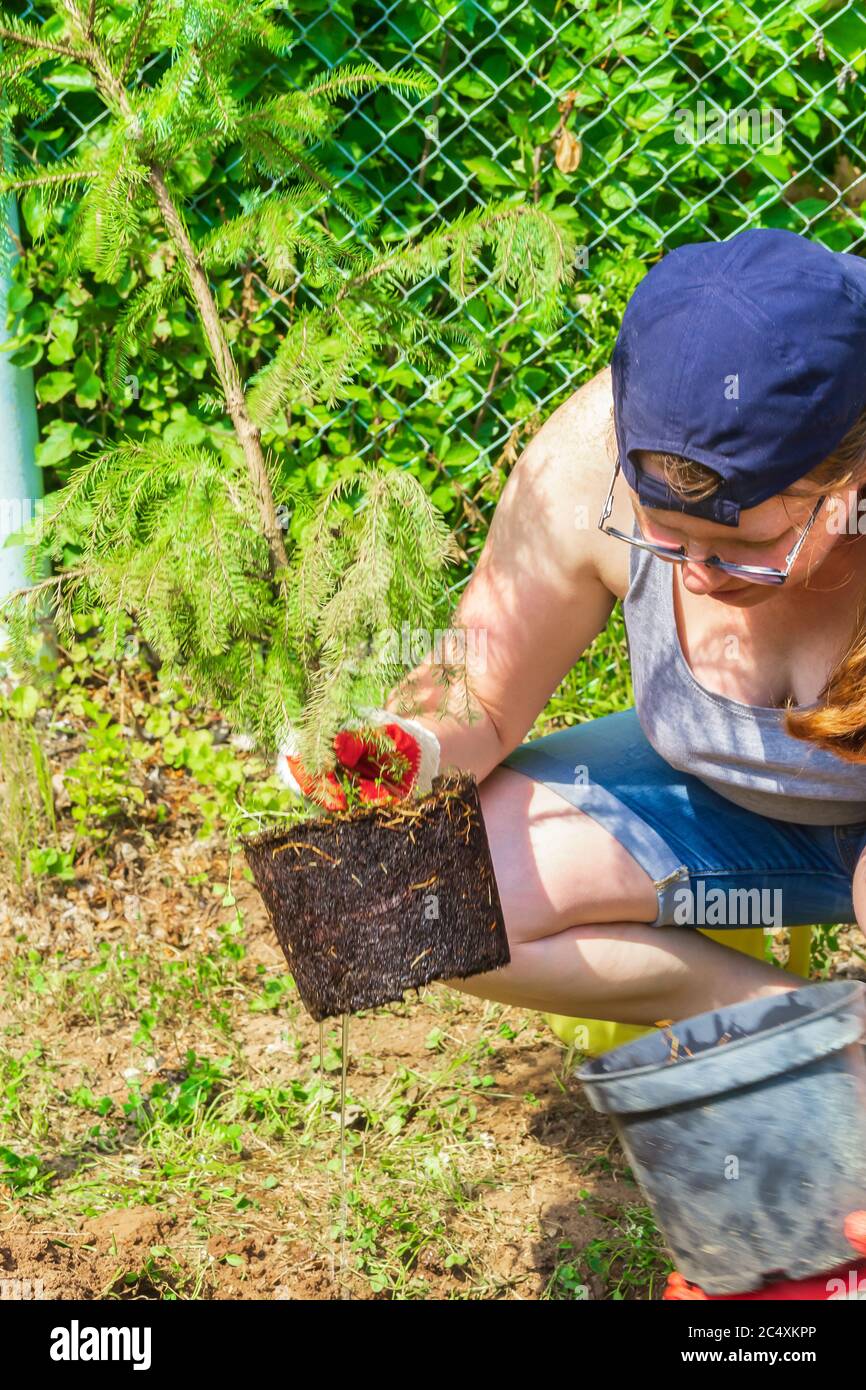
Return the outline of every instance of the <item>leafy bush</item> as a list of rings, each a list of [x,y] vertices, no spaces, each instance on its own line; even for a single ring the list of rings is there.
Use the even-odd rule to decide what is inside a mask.
[[[479,333],[494,335],[495,359],[483,373],[458,349],[445,376],[433,382],[415,363],[386,357],[363,368],[338,413],[293,402],[268,443],[316,493],[333,484],[350,457],[387,458],[413,472],[472,550],[503,480],[496,463],[513,425],[523,438],[537,424],[539,412],[607,361],[623,305],[633,285],[661,249],[706,236],[725,237],[745,225],[787,226],[840,248],[863,244],[863,76],[866,20],[843,3],[719,5],[706,17],[684,0],[622,5],[588,0],[567,9],[550,2],[513,8],[503,0],[432,7],[374,0],[298,0],[284,20],[295,42],[277,61],[265,50],[247,49],[238,60],[238,86],[262,95],[303,85],[323,68],[357,58],[387,73],[403,67],[408,51],[438,82],[428,95],[412,97],[388,85],[352,94],[336,138],[308,146],[317,168],[343,188],[354,206],[329,208],[326,220],[338,239],[398,241],[407,228],[420,235],[446,210],[452,215],[495,200],[542,207],[589,252],[564,329],[548,334],[498,286],[480,283],[471,303]],[[10,308],[20,314],[16,360],[37,365],[44,427],[40,456],[51,480],[67,476],[79,451],[121,436],[151,435],[196,448],[212,441],[214,422],[198,405],[208,359],[203,335],[179,298],[153,314],[147,326],[152,357],[134,356],[129,382],[114,396],[105,381],[105,322],[146,278],[169,276],[177,261],[150,217],[143,215],[129,269],[115,281],[63,275],[58,250],[75,202],[51,203],[34,187],[21,200],[30,240]],[[248,376],[273,357],[307,290],[273,292],[252,257],[219,283],[218,294],[241,370]],[[91,73],[60,62],[51,75],[52,109],[20,135],[26,155],[62,159],[101,138],[104,107]],[[189,149],[174,170],[195,238],[215,229],[245,198],[243,169],[233,153],[214,144]],[[777,108],[784,124],[781,141],[681,143],[676,113],[701,101],[708,109]],[[435,275],[423,289],[424,306],[441,301],[443,286]],[[579,161],[558,159],[564,139],[578,142]],[[149,81],[157,81],[167,60],[152,58]],[[130,8],[112,2],[105,11],[122,18]]]
[[[12,169],[0,188],[38,195],[48,207],[74,202],[59,248],[59,262],[73,278],[82,268],[111,285],[133,270],[143,222],[158,226],[171,267],[141,284],[113,320],[104,373],[112,387],[127,379],[131,357],[149,351],[153,315],[183,299],[199,324],[217,391],[199,399],[201,410],[222,415],[221,435],[203,447],[152,438],[111,442],[78,469],[52,501],[31,565],[34,578],[78,552],[72,568],[16,597],[18,652],[23,652],[40,595],[50,596],[61,630],[74,631],[74,617],[100,608],[118,625],[131,613],[167,668],[266,748],[276,747],[290,723],[299,729],[303,758],[313,770],[333,764],[332,736],[349,715],[382,698],[403,672],[374,645],[379,635],[404,623],[425,631],[445,624],[449,610],[445,567],[454,554],[447,528],[414,478],[389,464],[361,471],[354,460],[315,508],[308,507],[287,458],[266,452],[266,437],[296,402],[329,412],[348,394],[359,371],[394,354],[435,373],[453,342],[481,361],[487,346],[464,308],[486,257],[490,281],[533,303],[539,324],[554,326],[560,311],[559,289],[573,277],[571,238],[543,210],[496,203],[418,237],[368,248],[332,232],[327,213],[358,214],[354,196],[315,166],[304,145],[330,139],[339,115],[332,98],[374,86],[423,94],[431,85],[424,74],[345,67],[296,91],[247,92],[238,78],[250,46],[280,57],[291,44],[270,0],[140,3],[127,13],[107,5],[54,2],[52,19],[42,27],[0,13],[1,75],[28,116],[45,112],[51,79],[71,61],[91,78],[107,113],[98,138],[59,164]],[[301,286],[305,298],[272,359],[245,382],[240,373],[217,289],[223,274],[257,256],[274,290]],[[196,239],[189,226],[182,170],[191,150],[235,153],[246,178],[241,210]],[[447,271],[451,305],[447,316],[425,303],[430,277]]]

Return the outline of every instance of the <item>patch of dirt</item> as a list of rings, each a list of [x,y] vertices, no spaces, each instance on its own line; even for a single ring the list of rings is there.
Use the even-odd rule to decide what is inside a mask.
[[[28,1280],[41,1286],[39,1296],[48,1299],[99,1299],[124,1290],[117,1287],[119,1278],[145,1264],[152,1246],[160,1245],[171,1231],[174,1221],[150,1208],[130,1208],[111,1211],[85,1221],[79,1231],[44,1231],[17,1215],[0,1230],[0,1278]]]
[[[85,1220],[80,1237],[82,1242],[99,1250],[105,1247],[127,1251],[140,1250],[162,1243],[174,1224],[174,1220],[149,1207],[132,1207],[108,1211]]]
[[[187,1297],[191,1294],[207,1299],[327,1299],[335,1296],[333,1279],[322,1258],[298,1242],[283,1243],[272,1233],[261,1236],[213,1236],[206,1245],[190,1251],[190,1233],[174,1218],[149,1207],[117,1208],[83,1220],[78,1231],[47,1231],[17,1215],[0,1228],[0,1282],[14,1280],[27,1281],[24,1296],[51,1300],[159,1297],[169,1289]],[[194,1289],[196,1265],[199,1269],[199,1287]]]
[[[329,1300],[337,1296],[333,1276],[322,1257],[299,1242],[282,1243],[271,1233],[258,1238],[252,1236],[235,1238],[220,1235],[211,1238],[207,1247],[208,1254],[215,1263],[213,1297],[223,1299]]]

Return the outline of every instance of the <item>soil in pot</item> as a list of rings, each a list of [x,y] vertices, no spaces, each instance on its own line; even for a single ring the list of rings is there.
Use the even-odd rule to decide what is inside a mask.
[[[453,771],[436,778],[428,795],[379,807],[333,812],[245,839],[244,851],[305,1006],[316,1021],[402,1000],[405,991],[443,978],[464,978],[505,966],[511,959],[475,776]]]

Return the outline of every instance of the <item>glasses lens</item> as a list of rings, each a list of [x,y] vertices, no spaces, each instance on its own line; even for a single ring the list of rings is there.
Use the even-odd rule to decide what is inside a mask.
[[[759,567],[751,568],[720,560],[716,557],[711,557],[713,563],[710,567],[721,571],[734,577],[739,577],[750,583],[770,585],[776,585],[784,583],[787,576],[783,572],[774,570],[762,571]],[[668,547],[645,539],[627,535],[614,527],[604,526],[605,532],[638,547],[648,551],[658,558],[668,562],[682,562],[688,559],[682,547]],[[694,561],[697,565],[702,562]]]
[[[739,577],[750,583],[773,585],[783,583],[786,577],[782,572],[773,570],[763,571],[757,568],[753,569],[726,562],[722,562],[713,566],[734,577]]]

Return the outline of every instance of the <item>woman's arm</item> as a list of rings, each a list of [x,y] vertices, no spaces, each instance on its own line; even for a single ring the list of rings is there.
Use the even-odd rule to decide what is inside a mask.
[[[481,717],[471,725],[465,716],[466,692],[461,687],[448,690],[448,715],[435,717],[447,694],[427,659],[408,676],[416,700],[414,717],[433,730],[441,742],[441,769],[452,765],[472,770],[480,781],[523,739],[556,687],[606,623],[627,571],[611,573],[623,557],[611,555],[610,542],[596,528],[614,462],[606,450],[610,405],[609,372],[605,369],[554,412],[527,446],[508,479],[497,506],[481,556],[460,601],[454,622],[470,630],[466,644],[472,703]],[[405,712],[396,686],[389,696],[386,707],[393,712]],[[448,644],[443,644],[442,661],[448,661]]]
[[[862,850],[852,878],[852,892],[856,918],[861,931],[866,935],[866,850]]]

